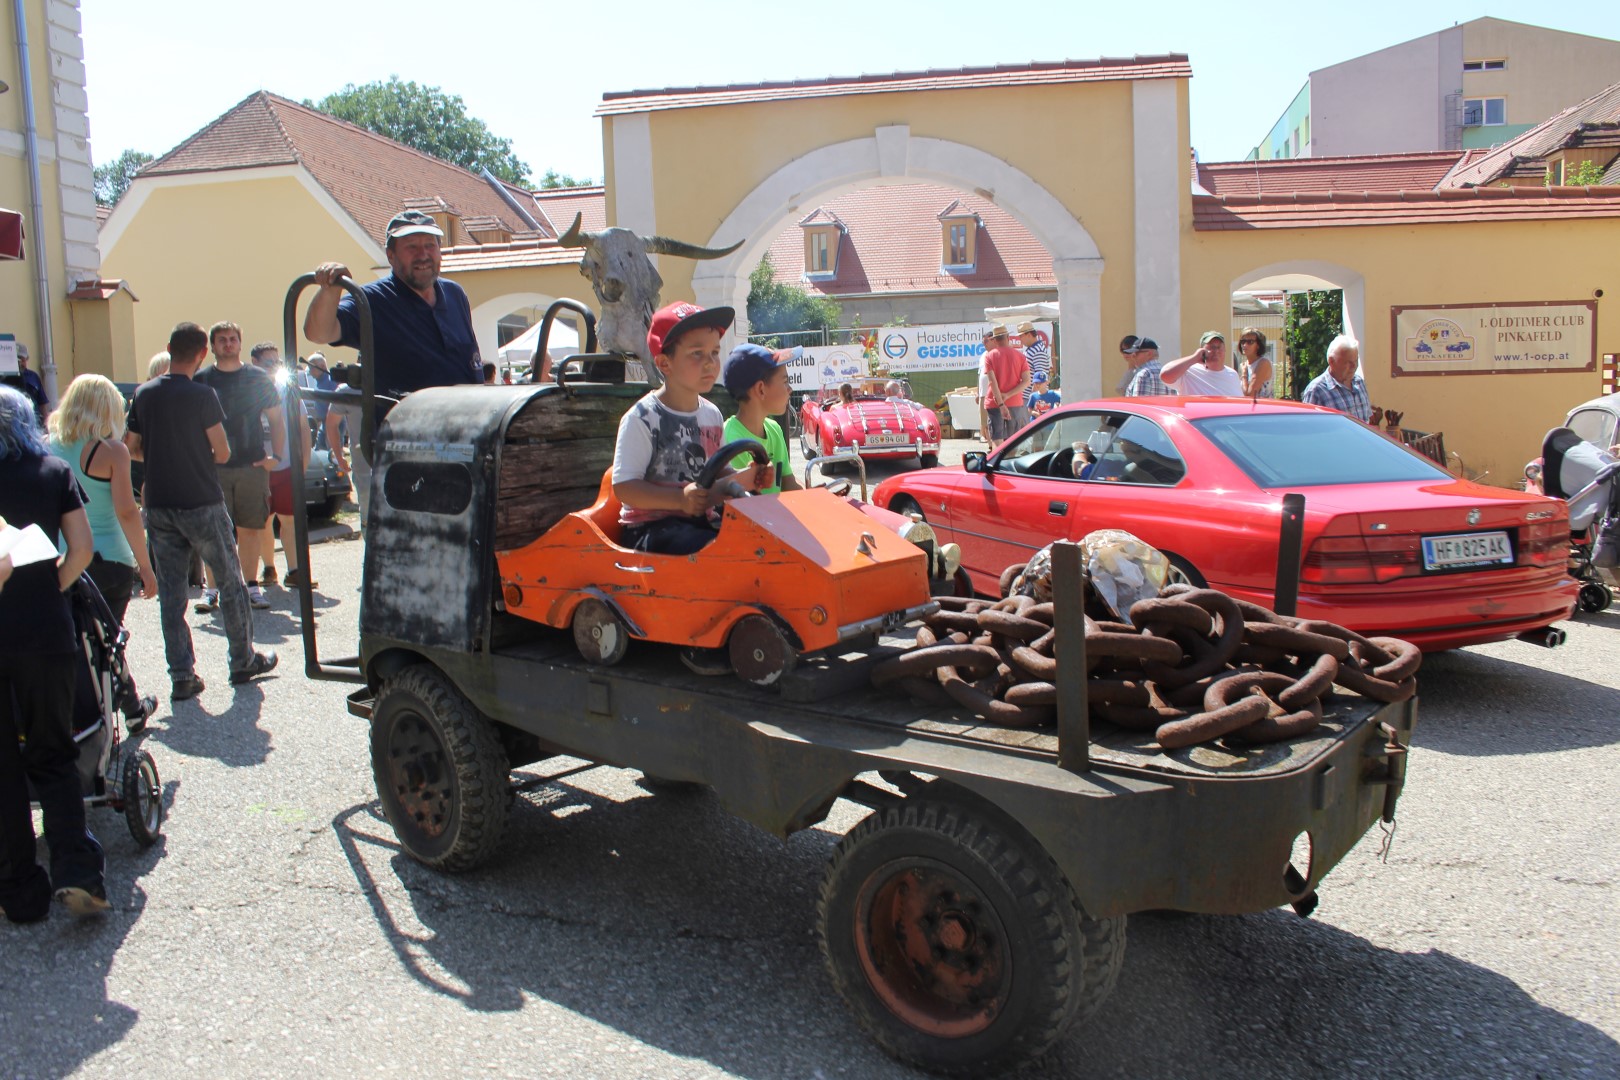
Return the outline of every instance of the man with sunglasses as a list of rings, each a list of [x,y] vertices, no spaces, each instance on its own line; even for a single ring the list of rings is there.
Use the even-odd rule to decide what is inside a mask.
[[[1173,396],[1177,392],[1161,380],[1161,367],[1158,357],[1158,345],[1153,339],[1137,335],[1129,335],[1120,343],[1120,352],[1127,365],[1127,374],[1122,391],[1123,396]]]

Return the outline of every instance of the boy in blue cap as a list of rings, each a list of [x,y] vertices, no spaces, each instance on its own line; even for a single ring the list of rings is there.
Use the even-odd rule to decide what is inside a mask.
[[[756,344],[746,343],[734,348],[723,367],[722,381],[737,403],[738,413],[726,421],[723,431],[723,443],[741,439],[755,439],[765,446],[775,474],[771,485],[760,489],[760,494],[776,494],[783,490],[797,490],[801,486],[792,475],[787,442],[781,426],[773,417],[784,413],[788,407],[791,389],[786,366],[793,357],[793,349],[777,352]],[[745,468],[751,459],[745,454],[732,462],[734,468]]]

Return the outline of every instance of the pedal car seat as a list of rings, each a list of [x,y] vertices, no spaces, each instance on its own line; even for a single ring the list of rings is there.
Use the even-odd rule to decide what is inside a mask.
[[[591,522],[603,535],[608,541],[616,546],[622,546],[620,541],[621,529],[620,516],[622,504],[613,491],[612,470],[610,468],[604,472],[600,487],[597,501],[587,510],[576,512]]]

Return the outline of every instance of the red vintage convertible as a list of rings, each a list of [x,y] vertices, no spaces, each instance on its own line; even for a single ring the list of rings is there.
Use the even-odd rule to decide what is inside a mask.
[[[888,459],[918,456],[924,469],[938,465],[942,426],[933,410],[911,400],[909,384],[902,379],[871,377],[830,385],[805,401],[800,410],[802,448],[806,459],[853,451],[864,459]],[[843,386],[851,387],[847,402],[841,392]]]
[[[1034,421],[992,454],[968,453],[962,467],[901,474],[879,484],[873,502],[903,513],[922,513],[942,543],[956,542],[976,591],[994,594],[1001,571],[1056,538],[1078,538],[1098,528],[1123,528],[1163,551],[1172,563],[1172,577],[1268,605],[1273,601],[1281,499],[1293,491],[1307,498],[1298,615],[1330,620],[1363,632],[1403,637],[1431,651],[1523,636],[1549,645],[1560,638],[1546,628],[1571,614],[1578,585],[1566,575],[1568,509],[1559,501],[1458,479],[1422,457],[1339,412],[1289,402],[1207,398],[1101,399],[1064,406]]]

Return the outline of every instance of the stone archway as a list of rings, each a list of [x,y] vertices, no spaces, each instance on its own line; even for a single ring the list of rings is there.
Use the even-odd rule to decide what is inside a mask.
[[[1346,333],[1363,341],[1363,351],[1365,355],[1365,279],[1360,272],[1341,265],[1321,260],[1289,260],[1260,267],[1234,277],[1229,285],[1228,294],[1260,288],[1271,288],[1292,291],[1326,289],[1343,289],[1343,319]]]
[[[1102,319],[1101,279],[1104,261],[1090,233],[1057,198],[1027,174],[981,149],[947,140],[912,136],[908,124],[876,127],[873,136],[823,146],[786,163],[761,182],[735,206],[708,240],[709,247],[724,247],[745,236],[745,244],[727,258],[698,264],[691,282],[696,302],[704,306],[730,305],[739,312],[737,336],[747,335],[745,315],[749,273],[759,262],[783,224],[830,196],[872,183],[937,182],[976,193],[1004,208],[1027,228],[1051,255],[1058,288],[1064,346],[1061,363],[1062,385],[1083,398],[1101,393]]]
[[[520,308],[529,307],[545,308],[558,298],[536,292],[510,292],[476,304],[471,311],[472,324],[482,357],[489,362],[494,362],[499,346],[497,324],[502,317]]]

